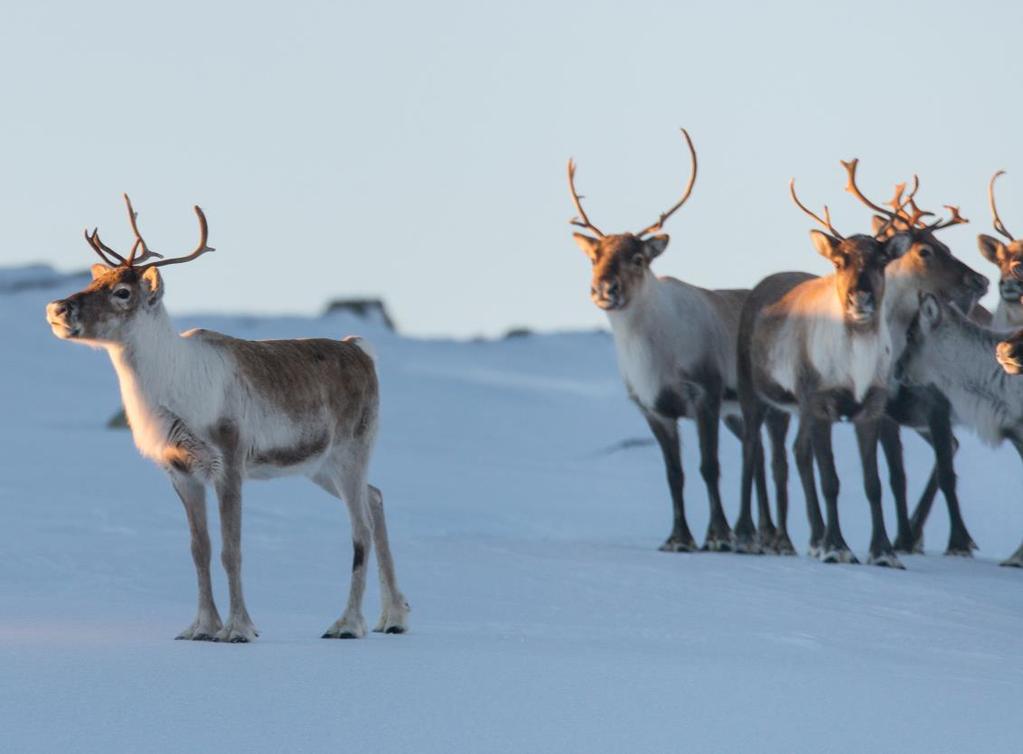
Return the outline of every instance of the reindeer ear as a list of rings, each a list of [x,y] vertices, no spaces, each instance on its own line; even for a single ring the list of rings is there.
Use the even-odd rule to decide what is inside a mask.
[[[919,295],[920,321],[926,330],[931,330],[941,323],[942,316],[942,308],[937,298],[933,293],[920,291]]]
[[[888,219],[878,215],[873,215],[871,223],[871,234],[876,237],[881,230],[888,223]]]
[[[996,265],[1000,264],[1000,260],[1004,255],[1006,251],[1006,247],[1002,242],[995,238],[984,234],[979,234],[977,239],[980,252],[984,258]]]
[[[103,275],[109,272],[111,268],[107,265],[98,263],[91,265],[90,270],[93,280],[97,279]]]
[[[149,267],[142,273],[142,284],[147,293],[147,304],[151,306],[157,304],[161,299],[163,294],[164,288],[159,270],[155,267]]]
[[[599,240],[589,236],[574,232],[573,237],[577,244],[580,248],[592,262],[595,262],[598,254]]]
[[[884,251],[885,255],[889,261],[897,259],[904,255],[911,248],[913,240],[910,234],[905,232],[898,232],[888,238],[883,244]]]
[[[821,231],[817,230],[811,230],[810,233],[811,240],[818,253],[833,262],[839,259],[839,250],[840,241],[832,236]]]
[[[653,260],[665,251],[670,239],[669,235],[661,234],[647,239],[643,242],[648,259]]]

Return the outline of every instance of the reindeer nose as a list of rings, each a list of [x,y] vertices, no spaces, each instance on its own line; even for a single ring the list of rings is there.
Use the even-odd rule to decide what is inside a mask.
[[[989,281],[984,275],[973,272],[967,273],[967,285],[974,289],[980,297],[987,293],[989,286]]]
[[[856,307],[863,309],[873,308],[873,294],[867,291],[856,291],[850,296],[851,302]]]
[[[48,303],[47,307],[47,315],[48,319],[60,319],[72,313],[73,304],[66,300],[59,300]]]

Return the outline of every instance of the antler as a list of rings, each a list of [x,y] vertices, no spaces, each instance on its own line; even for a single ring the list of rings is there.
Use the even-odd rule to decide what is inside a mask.
[[[199,219],[200,231],[200,241],[194,252],[184,257],[164,259],[162,255],[149,249],[137,226],[138,213],[134,211],[130,198],[124,194],[130,222],[135,238],[130,254],[126,258],[103,243],[100,239],[97,228],[91,233],[86,229],[84,236],[90,246],[108,266],[115,267],[119,266],[132,267],[139,270],[190,261],[204,253],[216,250],[207,246],[208,228],[206,219],[202,211],[198,206],[193,207]],[[154,257],[160,261],[140,265],[139,263]],[[138,254],[140,248],[142,253]]]
[[[575,187],[574,178],[576,167],[574,161],[570,158],[568,162],[568,180],[573,202],[577,212],[578,216],[571,219],[570,224],[586,229],[590,230],[600,237],[606,236],[601,230],[591,223],[581,204],[581,198]]]
[[[128,264],[125,258],[102,242],[99,237],[97,228],[90,234],[87,228],[84,232],[84,238],[90,246],[106,265],[113,267],[123,264]]]
[[[993,216],[993,225],[996,231],[1011,241],[1015,240],[1013,236],[1002,222],[998,213],[994,196],[994,186],[996,179],[1007,172],[1003,170],[998,170],[992,177],[989,183],[989,188],[988,193],[990,206]]]
[[[926,226],[926,229],[932,232],[946,228],[954,225],[968,223],[969,220],[961,216],[959,207],[951,205],[942,205],[951,212],[951,217],[947,220],[938,220]],[[933,213],[924,213],[928,215]]]
[[[791,197],[795,203],[801,210],[827,229],[829,233],[839,240],[844,240],[844,237],[832,226],[829,208],[824,204],[824,218],[822,218],[807,208],[799,199],[795,190],[794,177],[790,181],[790,193]]]
[[[894,213],[872,202],[862,193],[856,183],[856,172],[858,165],[858,157],[848,161],[840,161],[847,173],[848,179],[846,190],[851,193],[864,204],[875,211],[887,217],[888,221],[875,233],[875,238],[881,238],[896,221],[901,220],[906,221],[902,214],[905,207],[911,204],[919,187],[918,177],[914,174],[914,186],[908,197],[896,207]],[[897,188],[897,198],[901,198],[905,190],[904,186]]]
[[[153,257],[162,259],[163,255],[150,250],[140,233],[137,224],[138,213],[134,210],[130,199],[126,193],[123,195],[127,208],[131,227],[136,239],[133,245],[129,256],[126,262],[127,266],[134,266],[135,263],[144,261]],[[136,256],[139,248],[142,248],[142,255]]]
[[[200,228],[200,239],[194,251],[185,256],[174,258],[162,258],[157,261],[143,265],[137,269],[147,269],[153,267],[158,267],[192,261],[207,252],[215,251],[215,248],[207,246],[208,228],[206,217],[199,206],[195,204],[194,209],[198,219]]]
[[[662,229],[663,225],[688,199],[691,194],[694,187],[697,174],[697,158],[694,146],[690,137],[686,129],[682,127],[680,130],[686,141],[691,157],[692,169],[690,178],[680,200],[668,210],[660,215],[658,221],[635,234],[640,237],[656,232]]]

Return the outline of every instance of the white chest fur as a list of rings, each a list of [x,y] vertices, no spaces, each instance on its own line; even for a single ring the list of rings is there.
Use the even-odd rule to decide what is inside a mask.
[[[892,362],[892,342],[887,322],[882,318],[876,330],[871,332],[855,332],[846,327],[837,308],[824,298],[819,312],[806,311],[803,316],[790,316],[779,329],[776,338],[769,351],[769,374],[776,383],[790,393],[797,394],[799,376],[807,366],[819,379],[819,390],[840,389],[849,390],[856,401],[861,401],[872,386],[886,386],[890,377]]]
[[[716,318],[702,291],[670,278],[658,279],[651,276],[641,293],[623,310],[608,312],[620,372],[629,392],[645,408],[652,410],[664,389],[680,390],[688,377],[701,368],[716,370],[723,378],[727,370],[727,350],[735,347],[724,327]]]

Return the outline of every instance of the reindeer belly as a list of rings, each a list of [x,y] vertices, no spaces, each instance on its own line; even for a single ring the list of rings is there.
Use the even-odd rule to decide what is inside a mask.
[[[331,439],[327,430],[315,431],[298,437],[265,441],[250,448],[246,456],[246,468],[247,476],[263,479],[315,471],[322,462],[330,445]]]

